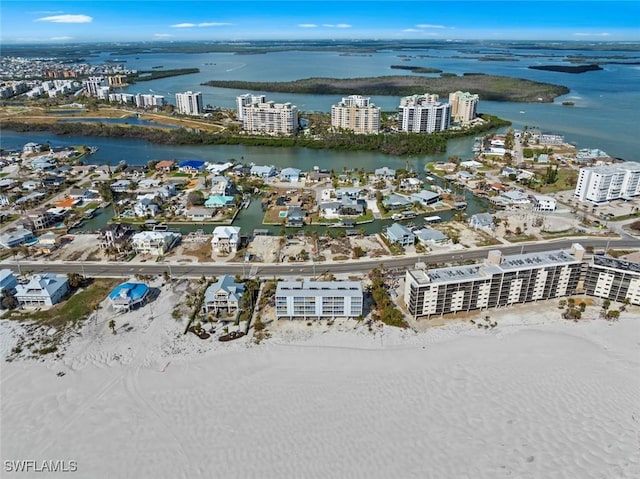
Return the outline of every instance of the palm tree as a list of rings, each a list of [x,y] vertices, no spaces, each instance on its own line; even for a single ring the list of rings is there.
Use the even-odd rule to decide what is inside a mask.
[[[108,324],[108,326],[112,331],[113,334],[116,334],[116,330],[115,328],[116,324],[114,319],[111,319]]]

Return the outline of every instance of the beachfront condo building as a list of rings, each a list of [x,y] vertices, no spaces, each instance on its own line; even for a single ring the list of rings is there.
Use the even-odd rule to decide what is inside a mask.
[[[261,104],[266,102],[266,95],[256,95],[249,93],[236,97],[237,115],[237,120],[242,121],[244,118],[244,108],[253,105]]]
[[[622,199],[627,200],[633,197],[640,195],[640,163],[636,162],[625,162],[621,163],[615,163],[608,165],[581,168],[579,174],[574,194],[574,197],[582,201],[590,201],[596,203],[600,203],[618,199]]]
[[[203,101],[203,97],[201,92],[196,92],[189,91],[182,93],[176,93],[176,109],[179,114],[191,115],[193,116],[200,115],[204,112]]]
[[[136,107],[141,108],[156,108],[164,106],[166,103],[165,97],[160,95],[150,94],[135,94],[135,101]]]
[[[626,300],[631,304],[636,305],[640,305],[640,263],[637,263],[604,256],[595,255],[592,260],[588,265],[584,286],[585,292],[590,295],[607,299],[612,301],[623,302]]]
[[[101,77],[90,77],[83,81],[83,87],[84,91],[88,96],[93,97],[98,97],[102,92],[105,87],[108,89],[108,85],[106,77],[99,76]]]
[[[332,127],[341,129],[350,130],[356,133],[377,133],[380,128],[380,109],[370,102],[370,98],[357,95],[353,95],[343,98],[339,104],[331,106],[331,123]]]
[[[299,123],[298,118],[298,108],[290,103],[279,104],[272,101],[265,102],[253,103],[242,108],[242,115],[243,129],[248,132],[274,134],[284,134],[289,135],[297,132]]]
[[[585,250],[581,245],[575,244],[568,250],[559,250],[503,256],[499,250],[490,251],[487,259],[481,264],[467,265],[433,269],[407,270],[405,277],[404,301],[410,313],[415,317],[441,314],[490,308],[572,295],[576,291],[581,274],[582,261]]]
[[[442,103],[438,101],[438,95],[432,94],[406,96],[401,99],[399,109],[399,128],[401,131],[418,133],[432,133],[448,130],[450,123],[450,119],[451,105],[447,103]]]
[[[451,106],[451,117],[453,122],[464,124],[469,122],[475,118],[477,113],[477,108],[479,97],[477,94],[472,94],[468,92],[457,91],[449,94],[449,103]]]
[[[302,319],[312,319],[346,317],[357,317],[363,314],[363,293],[361,283],[352,281],[298,281],[288,282],[284,281],[277,283],[275,299],[277,318]]]

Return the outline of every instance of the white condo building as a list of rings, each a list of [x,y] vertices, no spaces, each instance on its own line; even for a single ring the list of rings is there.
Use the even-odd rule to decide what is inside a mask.
[[[477,114],[477,106],[479,98],[478,94],[472,94],[468,92],[456,91],[449,94],[449,102],[451,106],[451,115],[452,121],[463,124],[469,122],[475,118]]]
[[[188,91],[183,93],[176,93],[176,108],[178,113],[193,116],[202,114],[204,110],[203,103],[203,97],[201,92],[196,92]]]
[[[82,81],[84,90],[88,96],[93,97],[98,97],[106,86],[108,92],[108,85],[106,77],[91,77]]]
[[[380,128],[380,109],[370,102],[370,98],[357,95],[353,95],[343,98],[339,104],[331,106],[331,121],[332,127],[355,131],[355,133],[377,133]]]
[[[278,282],[275,297],[277,319],[284,317],[306,319],[327,317],[331,318],[342,317],[356,317],[363,314],[363,293],[361,283],[352,281],[296,281],[292,282]]]
[[[608,257],[595,255],[588,266],[584,285],[586,294],[624,303],[626,299],[632,305],[640,305],[640,263],[636,263]]]
[[[517,303],[545,300],[574,294],[581,276],[582,261],[585,251],[581,245],[575,243],[570,250],[561,250],[503,256],[499,250],[491,251],[484,263],[443,268],[406,271],[404,299],[409,311],[414,317],[496,307]]]
[[[617,199],[628,199],[640,195],[640,163],[636,162],[626,162],[607,165],[581,168],[574,193],[574,197],[582,201],[588,201],[599,203]]]
[[[402,98],[399,107],[399,129],[406,132],[429,133],[444,131],[448,129],[450,124],[450,119],[451,105],[447,103],[442,103],[438,101],[438,95],[432,94],[426,94],[422,95],[415,95]]]
[[[147,94],[135,94],[135,101],[136,107],[141,108],[150,108],[161,107],[165,105],[166,103],[164,96],[159,95]]]
[[[272,101],[248,104],[242,107],[242,115],[243,129],[250,132],[274,134],[292,134],[296,133],[299,125],[298,116],[298,108],[290,103],[279,104]]]
[[[237,111],[237,119],[241,122],[244,118],[244,113],[243,109],[248,106],[264,103],[266,103],[266,95],[256,95],[249,93],[238,96],[236,99]]]

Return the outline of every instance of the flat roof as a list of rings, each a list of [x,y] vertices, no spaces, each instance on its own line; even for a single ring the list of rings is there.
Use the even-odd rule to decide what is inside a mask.
[[[276,296],[300,296],[305,297],[328,296],[362,296],[362,286],[360,282],[352,281],[292,281],[290,282],[284,281],[277,284]]]
[[[486,264],[485,262],[475,264],[423,270],[408,270],[418,284],[437,283],[456,283],[469,281],[477,279],[490,279],[493,275],[521,270],[535,269],[566,264],[580,263],[580,261],[567,250],[550,251],[503,256],[499,265]]]

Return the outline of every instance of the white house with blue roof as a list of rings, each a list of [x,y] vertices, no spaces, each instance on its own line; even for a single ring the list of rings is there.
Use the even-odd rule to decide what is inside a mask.
[[[203,308],[205,313],[216,312],[222,309],[228,312],[235,311],[239,309],[241,299],[245,289],[244,284],[235,282],[232,276],[224,275],[219,278],[217,282],[209,286],[205,292]]]
[[[48,273],[33,275],[27,284],[17,284],[15,297],[22,306],[27,307],[49,307],[54,305],[61,301],[69,289],[68,280],[66,276]]]
[[[6,290],[9,294],[15,294],[15,289],[18,283],[16,278],[13,272],[9,269],[2,269],[0,272],[0,294]]]
[[[252,165],[250,172],[251,176],[257,176],[261,178],[267,178],[271,177],[276,176],[277,172],[276,168],[272,165],[267,166],[259,165]]]
[[[205,162],[200,160],[186,160],[179,163],[178,168],[179,171],[185,173],[194,174],[201,173],[205,168]]]
[[[302,171],[301,169],[289,167],[281,170],[279,177],[281,181],[294,183],[299,181],[300,175]]]
[[[114,310],[124,310],[128,311],[144,305],[146,303],[150,290],[149,286],[143,283],[133,282],[124,282],[115,287],[109,295],[110,302]]]
[[[416,237],[412,231],[407,227],[403,225],[398,223],[394,223],[386,229],[385,236],[388,240],[392,243],[398,244],[404,247],[414,245]]]

